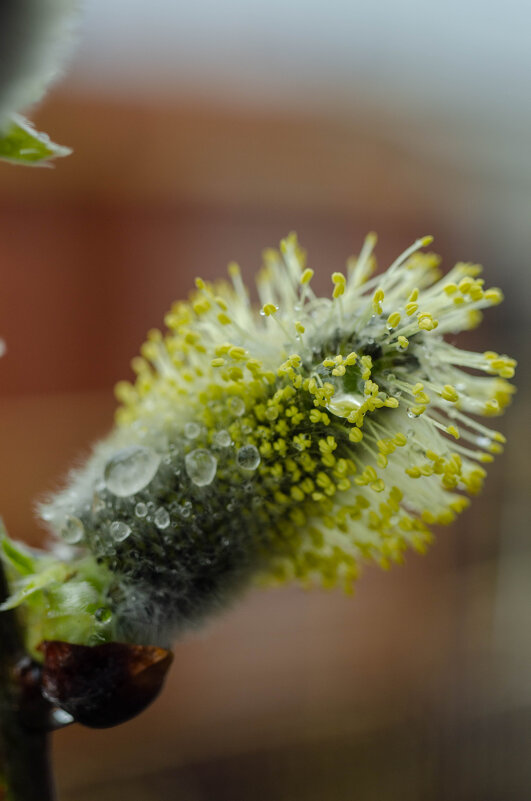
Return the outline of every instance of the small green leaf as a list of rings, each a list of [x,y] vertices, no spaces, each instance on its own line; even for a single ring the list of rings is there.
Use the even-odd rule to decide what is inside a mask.
[[[2,532],[0,532],[1,539],[0,546],[2,551],[0,557],[4,562],[8,562],[10,566],[16,570],[21,575],[31,575],[35,569],[35,563],[33,559],[22,545],[17,545],[12,541]]]
[[[35,130],[29,121],[18,115],[12,115],[11,123],[4,132],[0,134],[0,159],[8,162],[30,166],[45,166],[54,158],[67,156],[72,152],[69,148],[53,143],[46,134]]]

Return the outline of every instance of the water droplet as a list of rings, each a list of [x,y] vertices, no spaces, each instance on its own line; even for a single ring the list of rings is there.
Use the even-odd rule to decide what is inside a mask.
[[[217,468],[217,460],[208,449],[199,448],[187,454],[185,458],[185,462],[186,470],[192,482],[198,486],[207,486],[212,482],[215,476]]]
[[[231,412],[238,417],[243,415],[245,411],[245,405],[244,401],[240,398],[236,396],[230,398],[228,402],[228,406]]]
[[[190,517],[192,513],[192,507],[193,509],[191,502],[187,501],[182,505],[180,512],[181,516],[186,519]]]
[[[84,526],[80,519],[73,516],[69,516],[61,530],[61,535],[64,541],[69,544],[76,544],[80,542],[84,535]]]
[[[104,472],[104,477],[108,490],[118,497],[126,497],[140,491],[154,478],[160,463],[160,457],[150,448],[135,445],[119,451],[107,462]]]
[[[112,611],[107,607],[100,607],[95,611],[94,616],[98,622],[106,623],[110,621],[112,617]]]
[[[219,430],[214,434],[213,439],[213,444],[218,447],[223,448],[229,447],[232,441],[229,433],[225,430]]]
[[[74,717],[66,711],[60,708],[55,708],[51,715],[54,728],[58,728],[66,726],[74,722]]]
[[[408,418],[413,419],[417,418],[417,414],[416,416],[410,409],[408,409],[407,414]]]
[[[135,509],[135,513],[136,517],[141,518],[139,519],[145,518],[148,512],[148,510],[146,504],[142,502],[140,502],[136,504]]]
[[[170,517],[167,509],[163,507],[159,507],[156,512],[154,516],[154,521],[156,526],[160,529],[164,529],[168,527],[170,523]]]
[[[130,536],[132,530],[130,526],[122,521],[113,521],[110,526],[109,531],[110,536],[113,541],[117,543],[123,542],[125,540]]]
[[[197,438],[201,432],[201,428],[200,425],[194,422],[187,422],[184,427],[184,434],[186,438],[192,440]]]
[[[245,445],[238,450],[237,455],[237,463],[239,467],[248,470],[254,470],[257,468],[261,461],[258,449],[253,445]]]
[[[483,436],[479,436],[476,440],[478,446],[482,448],[487,448],[492,445],[492,441],[489,437]]]

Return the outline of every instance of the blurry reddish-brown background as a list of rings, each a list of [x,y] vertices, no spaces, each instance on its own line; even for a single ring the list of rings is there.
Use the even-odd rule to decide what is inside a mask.
[[[56,486],[67,469],[113,423],[113,383],[125,376],[148,328],[159,325],[172,300],[187,294],[195,276],[218,277],[236,259],[250,281],[263,249],[296,229],[323,291],[329,291],[329,275],[357,251],[367,230],[379,232],[378,257],[383,266],[420,235],[431,233],[448,269],[456,260],[483,261],[488,285],[502,285],[507,303],[489,312],[473,346],[513,353],[522,361],[517,400],[500,426],[510,437],[506,453],[492,467],[484,494],[452,529],[442,531],[427,558],[410,555],[405,566],[386,574],[367,568],[353,597],[295,589],[251,593],[232,610],[175,646],[175,662],[162,697],[141,718],[113,731],[93,732],[75,727],[56,735],[55,752],[61,799],[181,799],[193,801],[316,799],[525,799],[531,796],[531,674],[530,605],[531,551],[528,541],[528,345],[531,155],[522,145],[531,126],[517,95],[531,88],[522,35],[503,28],[504,16],[474,21],[476,35],[468,63],[457,14],[430,32],[432,47],[420,44],[423,25],[413,2],[405,5],[411,24],[402,49],[382,53],[382,41],[364,44],[350,62],[341,28],[350,25],[354,39],[360,27],[351,5],[335,1],[345,14],[330,22],[330,11],[292,2],[283,11],[301,11],[291,35],[301,59],[311,57],[300,43],[323,20],[319,44],[330,60],[319,83],[315,64],[267,77],[267,53],[274,60],[286,42],[273,38],[283,16],[277,2],[231,35],[237,43],[250,35],[254,49],[216,51],[215,16],[202,21],[159,0],[146,18],[139,3],[131,3],[129,25],[103,26],[104,4],[95,0],[87,5],[86,31],[71,76],[37,113],[37,125],[76,151],[50,171],[0,167],[0,327],[8,349],[0,364],[1,511],[11,534],[36,544],[44,539],[31,511],[34,500]],[[385,2],[384,42],[393,39],[392,6]],[[368,34],[380,31],[378,18],[366,12],[360,28]],[[218,75],[215,58],[198,69],[209,41],[220,58]],[[191,56],[193,38],[205,23],[198,54]],[[120,23],[125,4],[117,1],[113,14]],[[488,65],[497,52],[500,75]],[[512,91],[498,95],[504,78]],[[157,53],[157,30],[165,34]],[[420,47],[412,63],[411,46]]]

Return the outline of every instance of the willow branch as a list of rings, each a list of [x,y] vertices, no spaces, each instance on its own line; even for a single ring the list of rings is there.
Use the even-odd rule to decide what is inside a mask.
[[[0,800],[4,797],[10,801],[54,801],[53,785],[50,767],[48,738],[50,706],[41,695],[39,668],[31,661],[25,652],[15,612],[11,610],[0,613],[0,770],[3,774],[7,795],[0,788]],[[3,568],[0,561],[0,602],[8,597],[9,589]]]

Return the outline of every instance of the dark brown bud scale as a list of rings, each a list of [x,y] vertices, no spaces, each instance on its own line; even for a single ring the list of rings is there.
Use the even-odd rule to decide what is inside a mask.
[[[42,690],[45,697],[53,704],[71,715],[75,721],[89,727],[104,728],[120,724],[135,716],[148,706],[157,697],[174,654],[162,648],[113,642],[96,646],[87,646],[58,641],[45,641],[39,646],[45,655],[42,673]]]

